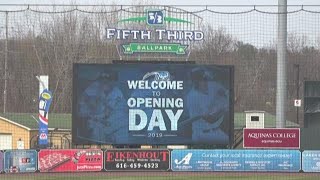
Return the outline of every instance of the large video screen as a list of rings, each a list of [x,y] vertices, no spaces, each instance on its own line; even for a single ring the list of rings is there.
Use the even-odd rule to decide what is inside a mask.
[[[199,65],[183,63],[115,63],[113,64],[75,64],[73,72],[73,89],[72,140],[74,144],[112,144],[119,145],[148,144],[152,145],[179,144],[209,144],[226,145],[230,144],[233,134],[233,68],[229,66]]]

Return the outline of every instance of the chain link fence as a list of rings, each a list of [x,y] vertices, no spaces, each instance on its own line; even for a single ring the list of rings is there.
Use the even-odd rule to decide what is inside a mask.
[[[71,129],[73,70],[73,63],[111,63],[115,60],[132,61],[194,61],[199,64],[234,65],[234,142],[232,147],[203,145],[189,146],[189,149],[232,148],[242,147],[242,130],[245,125],[245,111],[256,110],[265,111],[265,127],[275,127],[276,101],[277,46],[278,6],[240,6],[222,6],[182,5],[178,6],[146,5],[41,5],[37,5],[0,5],[0,128],[0,150],[9,149],[30,149],[23,152],[31,153],[33,157],[43,157],[39,162],[33,162],[34,168],[37,172],[48,172],[66,162],[69,168],[75,166],[82,154],[88,155],[90,163],[97,161],[102,163],[94,169],[98,173],[76,175],[71,173],[64,173],[56,175],[39,173],[25,175],[22,179],[70,178],[96,179],[107,176],[103,172],[104,148],[153,148],[148,145],[142,146],[76,145],[72,144]],[[302,100],[302,107],[294,107],[294,99],[304,99],[304,81],[320,81],[320,6],[313,6],[288,6],[287,19],[287,92],[286,121],[287,127],[304,127],[304,109]],[[189,46],[184,56],[178,56],[167,53],[155,53],[127,55],[121,51],[121,44],[133,42],[148,42],[148,40],[115,40],[106,38],[106,28],[148,30],[155,28],[147,25],[144,18],[147,10],[162,10],[169,19],[162,28],[167,30],[198,31],[204,32],[204,40],[194,42],[183,39],[170,40],[170,42],[180,43]],[[49,75],[49,89],[54,93],[49,115],[48,149],[59,149],[52,152],[46,148],[38,152],[31,150],[38,148],[38,130],[39,82],[35,76]],[[160,176],[154,179],[174,179],[177,175],[189,180],[199,176],[210,179],[214,176],[220,179],[229,179],[229,174],[213,172],[188,174],[180,174],[173,172],[146,172],[135,174],[131,172],[108,172],[114,177],[137,179],[143,174],[147,180],[150,176]],[[21,159],[31,164],[29,159],[10,151],[0,151],[0,172],[6,172],[4,164],[19,164],[6,167],[9,173],[19,171],[18,166],[25,167],[17,160]],[[277,155],[287,158],[281,166],[286,168],[289,162],[293,162],[297,172],[301,171],[301,153],[297,150],[287,151],[295,156],[288,158],[285,151],[252,150],[252,154],[256,153]],[[296,178],[297,173],[276,175],[271,172],[272,176],[267,177],[287,179]],[[265,178],[255,174],[234,173],[230,179],[244,175],[250,179]],[[192,153],[181,155],[180,150],[176,150],[181,162],[174,162],[178,164],[190,160]],[[303,178],[316,179],[317,174],[307,174],[299,173]],[[175,151],[164,150],[166,162],[169,167],[169,154]],[[149,41],[160,43],[169,42],[168,40],[156,38]],[[4,163],[5,153],[12,154],[11,160]],[[318,129],[306,132],[311,136],[319,134]],[[316,138],[309,138],[310,144],[319,144]],[[18,177],[0,174],[5,180]],[[235,152],[221,150],[221,156]],[[72,149],[66,150],[67,154],[59,153],[60,149]],[[152,146],[156,148],[169,148],[169,146]],[[265,162],[279,162],[276,158]],[[309,157],[318,152],[307,152]],[[203,162],[213,157],[208,155]],[[237,160],[230,159],[231,164]],[[40,168],[50,166],[47,170]],[[301,142],[302,150],[305,142]],[[244,152],[239,150],[238,156]],[[314,88],[319,89],[315,82]],[[123,165],[118,163],[117,168]],[[7,131],[16,132],[11,134]],[[137,164],[131,166],[142,166]]]
[[[134,24],[124,23],[119,23],[119,20],[145,13],[146,8],[163,10],[166,14],[186,19],[192,23],[185,25],[177,23],[168,23],[166,29],[201,29],[205,34],[204,40],[190,47],[190,55],[186,58],[180,58],[160,56],[141,57],[142,60],[154,59],[171,60],[187,60],[211,64],[226,64],[235,66],[235,112],[242,112],[246,110],[262,110],[275,115],[276,72],[277,6],[178,6],[174,7],[160,6],[117,6],[45,6],[29,5],[27,6],[2,6],[0,13],[0,43],[2,56],[0,57],[2,78],[0,88],[2,93],[6,90],[6,102],[0,105],[8,113],[31,113],[37,111],[38,83],[34,76],[42,74],[48,74],[50,78],[50,89],[55,93],[51,113],[71,113],[72,64],[81,62],[88,63],[108,63],[112,60],[131,59],[118,53],[116,42],[105,40],[105,28],[109,27],[120,28],[146,28],[140,21]],[[303,122],[302,112],[296,119],[296,110],[293,104],[293,100],[303,95],[302,85],[304,80],[319,80],[319,70],[318,58],[320,41],[319,28],[320,6],[288,6],[288,59],[287,63],[288,71],[288,103],[288,120],[299,124]],[[1,99],[5,99],[5,94],[1,93]]]

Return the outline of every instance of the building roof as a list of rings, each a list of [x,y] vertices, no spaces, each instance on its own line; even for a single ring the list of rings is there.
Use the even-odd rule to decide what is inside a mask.
[[[23,127],[29,128],[29,130],[36,130],[38,129],[38,125],[36,121],[33,117],[38,118],[37,114],[33,113],[7,113],[5,114],[0,114],[0,118],[3,117],[15,124],[20,126]],[[72,118],[71,114],[63,114],[49,113],[49,128],[70,129],[71,129],[72,125]],[[240,112],[242,113],[235,113],[234,116],[234,129],[240,129],[244,128],[246,124],[245,113]],[[267,113],[265,113],[265,128],[272,128],[276,127],[276,119],[274,115]],[[286,127],[299,127],[299,125],[295,123],[290,121],[286,121]]]
[[[6,113],[4,114],[0,114],[0,118],[5,120],[14,124],[19,125],[22,127],[26,127],[26,129],[31,130],[37,130],[38,128],[38,124],[36,120],[34,119],[35,117],[38,121],[38,114],[34,113]],[[72,122],[71,118],[71,114],[61,114],[49,113],[49,128],[69,129],[71,129],[71,122]]]

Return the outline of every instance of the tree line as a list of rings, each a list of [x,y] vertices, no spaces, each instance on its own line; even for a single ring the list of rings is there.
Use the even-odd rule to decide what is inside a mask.
[[[120,59],[116,41],[106,41],[104,37],[104,28],[108,26],[114,26],[119,18],[118,14],[113,15],[107,14],[98,14],[88,17],[70,13],[58,16],[54,15],[50,16],[45,19],[34,17],[32,22],[25,22],[17,21],[13,27],[8,29],[11,31],[8,41],[8,77],[7,112],[24,113],[37,112],[38,104],[38,82],[34,76],[39,75],[49,75],[49,86],[53,93],[53,103],[50,111],[56,113],[71,113],[72,107],[72,71],[73,63],[110,63],[114,60]],[[200,64],[233,65],[235,70],[234,89],[234,112],[242,112],[248,110],[263,110],[275,115],[276,101],[276,45],[272,43],[269,47],[259,47],[239,40],[231,34],[227,33],[223,27],[215,28],[207,24],[202,26],[205,37],[204,41],[190,47],[190,55],[188,59]],[[318,71],[320,67],[319,56],[320,51],[318,45],[310,46],[308,42],[308,37],[297,34],[288,34],[288,40],[287,81],[288,119],[295,122],[295,109],[293,102],[299,92],[300,98],[303,97],[303,81],[308,80],[320,80]],[[0,47],[1,51],[0,62],[1,79],[0,90],[4,92],[4,54],[5,38],[0,38]],[[3,103],[0,103],[0,109],[3,109]],[[144,28],[139,23],[136,27]],[[300,79],[296,76],[299,70]],[[3,93],[1,93],[0,98],[3,99]],[[302,107],[298,111],[303,112]]]

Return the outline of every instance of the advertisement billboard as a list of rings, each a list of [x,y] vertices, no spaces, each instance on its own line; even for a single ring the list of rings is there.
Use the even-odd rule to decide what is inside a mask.
[[[320,172],[320,151],[313,151],[307,150],[302,152],[302,170],[305,172]]]
[[[74,64],[73,81],[73,117],[72,128],[73,136],[72,140],[74,144],[216,144],[229,145],[233,136],[233,94],[232,90],[233,68],[229,66],[222,66],[168,63],[169,64],[147,63],[119,64]]]
[[[290,172],[299,172],[300,168],[300,152],[297,150],[173,150],[171,153],[171,169],[174,171],[267,171]]]
[[[4,153],[4,171],[7,173],[20,173],[35,172],[37,169],[37,152],[34,150],[6,150]]]
[[[3,170],[3,162],[4,164],[3,160],[4,162],[3,156],[3,152],[0,151],[0,174]]]
[[[91,171],[101,171],[103,167],[103,152],[99,149],[81,149],[59,150],[51,150],[40,150],[38,155],[39,157],[38,168],[40,172],[70,172]]]
[[[291,149],[300,149],[300,128],[272,128],[256,129],[252,129],[244,128],[243,133],[243,147],[246,148],[272,148]]]
[[[106,150],[105,153],[105,170],[108,171],[168,171],[170,167],[170,151],[168,150],[144,150],[138,149],[140,150],[127,149],[129,150]]]

